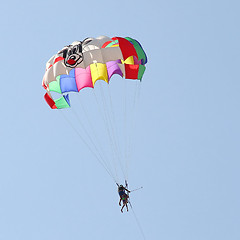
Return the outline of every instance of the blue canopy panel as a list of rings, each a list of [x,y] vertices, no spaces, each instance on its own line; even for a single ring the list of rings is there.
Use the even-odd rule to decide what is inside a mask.
[[[69,92],[78,92],[78,90],[75,78],[75,69],[72,69],[69,73],[69,75],[61,75],[60,78],[60,86],[62,93]]]

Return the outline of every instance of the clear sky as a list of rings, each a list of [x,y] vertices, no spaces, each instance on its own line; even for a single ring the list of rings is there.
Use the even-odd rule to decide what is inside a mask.
[[[240,173],[240,113],[240,75],[239,71],[240,61],[240,1],[209,0],[193,1],[189,0],[147,1],[64,1],[60,0],[20,1],[2,1],[0,18],[1,34],[1,81],[0,156],[0,240],[49,240],[102,239],[106,240],[135,239],[144,239],[132,212],[122,214],[119,209],[117,189],[115,184],[59,113],[50,109],[43,99],[44,91],[41,84],[47,60],[64,46],[76,40],[103,35],[110,36],[130,36],[140,41],[148,56],[147,69],[142,82],[137,116],[134,155],[129,171],[129,183],[131,188],[144,187],[140,190],[132,193],[131,198],[135,213],[140,223],[146,239],[157,240],[240,240],[240,194],[239,189]]]

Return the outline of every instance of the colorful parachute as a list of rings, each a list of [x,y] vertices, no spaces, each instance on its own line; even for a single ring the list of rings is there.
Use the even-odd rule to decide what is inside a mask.
[[[46,101],[52,109],[70,108],[70,104],[68,92],[77,92],[86,87],[94,88],[96,81],[101,79],[108,83],[111,77],[115,74],[117,74],[128,79],[137,79],[141,80],[145,70],[145,65],[147,62],[147,57],[139,42],[129,37],[124,38],[120,37],[116,37],[110,38],[105,36],[101,36],[96,38],[87,38],[82,41],[75,41],[70,45],[65,47],[61,50],[48,61],[46,65],[46,71],[42,83],[43,86],[47,91],[44,97]],[[54,99],[51,94],[51,92],[56,92],[62,95],[60,98]]]
[[[128,178],[128,167],[132,154],[132,141],[131,136],[134,131],[136,121],[134,119],[135,108],[140,87],[140,81],[122,81],[121,77],[138,80],[142,79],[147,61],[147,57],[142,47],[139,42],[129,37],[124,38],[120,37],[109,38],[109,37],[102,36],[95,38],[87,38],[82,41],[76,41],[62,49],[47,62],[42,84],[46,91],[44,98],[52,109],[65,109],[56,113],[61,113],[73,129],[116,183],[119,183],[120,170],[126,182]],[[71,97],[74,104],[74,99],[79,100],[79,104],[75,104],[70,108],[69,92],[81,92]],[[114,74],[120,75],[118,80],[112,82],[112,84],[107,84]],[[98,82],[96,85],[96,80],[104,80]],[[81,91],[80,90],[85,88],[89,88]]]

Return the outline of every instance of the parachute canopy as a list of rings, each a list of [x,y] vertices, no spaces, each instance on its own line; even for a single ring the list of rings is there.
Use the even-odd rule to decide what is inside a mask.
[[[70,104],[68,92],[77,92],[86,87],[94,88],[96,81],[101,79],[108,83],[111,77],[115,74],[117,74],[127,79],[141,80],[145,70],[145,65],[147,62],[147,57],[141,45],[138,41],[128,37],[116,37],[110,38],[105,36],[101,36],[96,38],[87,38],[82,41],[76,41],[60,50],[57,54],[50,58],[46,65],[46,71],[43,78],[42,85],[47,91],[44,97],[46,101],[52,109],[61,109],[70,107]],[[56,92],[62,95],[60,98],[54,99],[51,94],[51,92]]]

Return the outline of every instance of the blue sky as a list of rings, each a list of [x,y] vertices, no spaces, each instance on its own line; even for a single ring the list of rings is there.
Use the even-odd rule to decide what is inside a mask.
[[[183,240],[240,239],[240,197],[239,190],[240,152],[239,147],[240,137],[239,90],[240,41],[239,18],[240,3],[236,1],[216,1],[212,0],[192,1],[188,0],[178,1],[122,1],[118,2],[100,1],[85,2],[77,1],[22,1],[1,2],[1,14],[0,18],[2,55],[1,65],[2,75],[0,134],[0,240],[27,240],[124,239],[144,239],[132,212],[121,214],[118,204],[117,188],[111,179],[59,113],[50,109],[43,99],[44,91],[41,84],[47,60],[60,49],[73,41],[102,35],[111,36],[130,36],[140,41],[148,56],[147,69],[141,85],[141,91],[137,113],[136,130],[134,140],[134,156],[129,172],[129,183],[133,189],[143,185],[143,189],[132,193],[131,198],[135,213],[140,223],[146,239]]]

